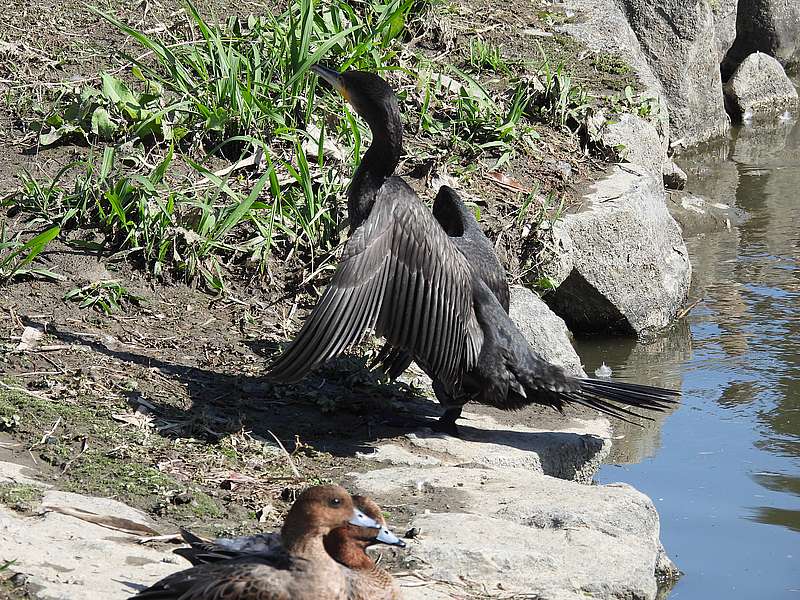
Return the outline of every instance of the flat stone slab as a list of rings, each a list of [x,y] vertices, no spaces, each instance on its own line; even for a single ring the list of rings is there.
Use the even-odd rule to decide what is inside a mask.
[[[495,468],[522,468],[533,472],[586,483],[590,482],[611,447],[611,432],[609,423],[605,418],[589,419],[565,419],[565,426],[557,431],[536,429],[520,425],[509,426],[499,423],[490,416],[465,412],[459,423],[460,437],[458,438],[424,429],[407,434],[399,440],[377,445],[373,454],[363,453],[360,457],[394,465],[412,465],[419,466],[472,464]]]
[[[161,550],[137,543],[137,536],[131,535],[50,510],[37,515],[26,516],[0,505],[0,561],[14,560],[13,571],[27,576],[35,597],[50,600],[120,600],[128,598],[143,587],[141,582],[153,582],[184,566],[180,559]],[[41,502],[42,507],[73,509],[87,511],[99,515],[123,518],[152,527],[150,520],[145,514],[117,501],[57,491],[47,490]],[[0,462],[0,481],[38,485],[36,481],[28,477],[20,479],[20,467],[12,463]]]
[[[28,467],[14,463],[4,461],[0,461],[0,484],[11,484],[28,485],[40,488],[49,488],[49,485],[34,478],[35,474]]]
[[[480,590],[524,594],[543,599],[582,598],[655,598],[657,589],[655,571],[672,569],[660,545],[658,516],[650,499],[626,484],[589,486],[537,474],[525,469],[511,468],[500,470],[452,467],[435,467],[423,470],[411,467],[398,467],[352,475],[357,488],[377,498],[385,507],[403,503],[414,515],[410,524],[420,530],[419,536],[410,542],[404,563],[417,571],[417,579],[427,580],[426,596],[407,595],[411,598],[462,598]],[[402,581],[413,586],[412,579]]]

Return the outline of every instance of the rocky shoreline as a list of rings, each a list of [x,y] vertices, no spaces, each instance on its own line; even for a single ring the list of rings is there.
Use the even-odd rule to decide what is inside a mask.
[[[660,108],[651,119],[629,114],[618,120],[600,115],[592,131],[599,144],[618,150],[621,161],[583,196],[580,210],[564,216],[552,230],[555,257],[541,267],[556,288],[542,299],[522,287],[513,290],[511,314],[539,353],[579,375],[584,369],[570,342],[570,330],[576,334],[613,333],[645,337],[669,325],[685,304],[692,274],[683,236],[729,226],[734,217],[726,206],[707,206],[703,200],[680,192],[686,177],[673,161],[672,153],[726,133],[730,125],[727,109],[738,119],[760,114],[770,119],[797,108],[797,94],[781,66],[796,66],[800,52],[800,9],[785,2],[739,2],[739,13],[724,0],[715,8],[701,1],[690,10],[677,0],[649,3],[633,0],[567,0],[563,7],[580,17],[563,25],[563,30],[593,49],[618,52],[635,71],[646,92],[656,97]],[[611,429],[605,418],[564,418],[557,429],[508,426],[484,414],[464,413],[463,440],[420,430],[372,443],[372,450],[359,455],[371,468],[346,475],[352,488],[372,496],[389,512],[391,525],[415,531],[407,550],[385,555],[395,567],[407,598],[539,598],[553,600],[591,597],[653,599],[660,596],[659,582],[674,581],[679,573],[660,544],[658,512],[649,498],[626,484],[592,485],[592,478],[611,450]],[[135,536],[52,510],[26,516],[0,505],[0,536],[36,598],[126,598],[136,582],[152,581],[184,566],[166,547],[137,544]],[[148,516],[119,502],[49,490],[32,469],[0,461],[0,480],[42,489],[36,507],[64,507],[120,517],[154,528]],[[753,23],[776,25],[756,34]],[[720,63],[731,79],[723,86]]]

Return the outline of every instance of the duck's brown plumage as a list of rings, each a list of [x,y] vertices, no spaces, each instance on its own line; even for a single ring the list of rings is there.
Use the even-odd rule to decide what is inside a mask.
[[[567,403],[582,404],[625,420],[631,415],[640,416],[631,407],[661,412],[675,403],[678,391],[572,376],[536,355],[508,315],[508,285],[494,250],[460,197],[446,185],[438,192],[433,215],[404,181],[392,175],[399,160],[402,137],[399,110],[393,89],[377,75],[360,72],[339,73],[318,66],[313,69],[342,93],[368,123],[374,138],[355,174],[347,196],[352,232],[331,283],[289,347],[270,367],[268,377],[281,382],[296,382],[315,367],[343,352],[371,329],[387,340],[379,358],[390,377],[396,377],[414,360],[432,377],[437,398],[446,408],[439,428],[455,434],[455,422],[464,403],[471,400],[511,410],[536,402],[560,409]]]
[[[377,538],[374,530],[350,525],[332,530],[324,539],[324,545],[329,554],[338,562],[348,567],[352,572],[348,578],[348,600],[401,600],[399,587],[389,572],[376,565],[373,559],[366,552],[366,548],[379,542],[403,547],[405,544],[399,540],[393,541]],[[379,522],[385,530],[386,523],[381,510],[377,504],[367,496],[353,496],[353,501],[365,514]]]
[[[406,545],[388,530],[382,512],[376,503],[368,497],[356,495],[352,497],[354,504],[364,513],[382,526],[381,530],[351,525],[336,528],[323,537],[323,546],[332,558],[350,570],[345,572],[347,581],[345,597],[349,600],[400,600],[399,588],[390,574],[376,565],[366,551],[367,547],[379,543],[403,547]],[[234,538],[219,538],[212,540],[204,540],[186,531],[182,531],[183,538],[190,544],[190,548],[181,548],[174,551],[195,565],[245,559],[255,559],[256,565],[260,559],[272,565],[288,561],[288,557],[279,533],[259,534]]]
[[[278,556],[250,554],[198,566],[170,575],[134,597],[141,600],[347,600],[349,591],[348,570],[333,560],[324,548],[323,537],[333,529],[346,525],[356,512],[350,494],[338,486],[316,486],[303,493],[290,510],[280,534],[286,551]],[[361,524],[378,524],[373,520],[367,519],[362,516]]]

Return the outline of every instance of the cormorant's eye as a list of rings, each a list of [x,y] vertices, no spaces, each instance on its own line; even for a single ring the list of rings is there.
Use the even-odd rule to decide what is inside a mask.
[[[329,504],[334,507],[336,507],[340,505],[341,503],[341,499],[339,498],[332,498],[329,500]]]

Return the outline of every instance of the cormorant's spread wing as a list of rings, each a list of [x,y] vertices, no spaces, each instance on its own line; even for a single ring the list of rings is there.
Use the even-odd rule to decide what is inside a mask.
[[[341,353],[371,328],[394,348],[407,350],[432,376],[452,385],[460,381],[460,375],[476,363],[483,338],[472,307],[470,267],[433,216],[407,184],[393,176],[380,188],[370,215],[347,242],[340,262],[330,284],[292,343],[270,368],[267,376],[278,381],[291,382],[299,380],[314,367]]]
[[[504,310],[508,313],[510,301],[510,293],[505,270],[498,259],[491,241],[484,234],[473,213],[454,189],[443,184],[439,190],[433,204],[433,215],[454,243],[471,264],[473,270],[497,298]]]

